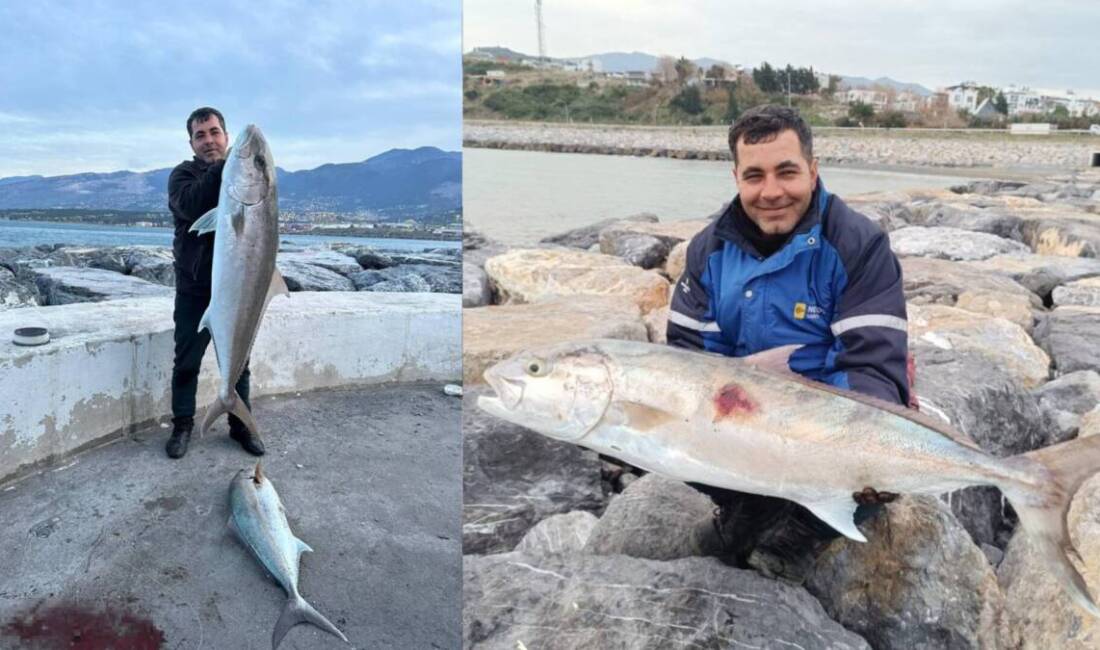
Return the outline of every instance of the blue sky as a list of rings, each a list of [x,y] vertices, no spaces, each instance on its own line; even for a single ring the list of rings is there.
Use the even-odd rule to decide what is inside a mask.
[[[248,122],[264,130],[278,165],[289,170],[308,169],[327,162],[359,161],[392,148],[429,145],[456,151],[461,145],[461,0],[357,0],[300,2],[269,0],[262,2],[169,3],[132,1],[1,3],[0,23],[6,26],[0,52],[0,177],[35,174],[56,175],[89,171],[146,170],[172,166],[191,156],[185,125],[187,115],[198,106],[211,105],[224,112],[231,137]]]
[[[885,76],[934,88],[967,80],[999,87],[1014,84],[1062,92],[1072,88],[1080,95],[1100,99],[1100,3],[1096,0],[901,0],[893,2],[878,0],[789,0],[767,3],[738,0],[680,0],[676,2],[641,2],[637,0],[542,0],[547,52],[553,57],[574,57],[613,51],[638,51],[694,58],[709,57],[751,66],[766,60],[774,64],[811,65],[824,72],[874,78]],[[464,5],[464,47],[501,45],[527,53],[538,53],[534,3],[511,0],[465,0]]]

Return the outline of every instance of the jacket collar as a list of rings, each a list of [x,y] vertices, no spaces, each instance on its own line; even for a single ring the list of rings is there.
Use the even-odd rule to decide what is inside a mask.
[[[736,220],[749,218],[743,207],[739,194],[734,198],[720,215],[716,224],[715,233],[718,237],[734,244],[746,251],[758,256],[759,252],[755,248],[740,232],[735,225]],[[819,177],[809,206],[784,245],[784,248],[790,245],[791,241],[799,239],[798,235],[804,235],[822,222],[830,206],[832,195],[826,190],[822,181]]]

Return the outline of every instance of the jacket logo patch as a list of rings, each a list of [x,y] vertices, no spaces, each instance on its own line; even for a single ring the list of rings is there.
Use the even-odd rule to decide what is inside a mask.
[[[808,305],[802,302],[798,302],[794,304],[793,315],[796,320],[815,319],[821,318],[823,314],[823,309],[816,305]]]

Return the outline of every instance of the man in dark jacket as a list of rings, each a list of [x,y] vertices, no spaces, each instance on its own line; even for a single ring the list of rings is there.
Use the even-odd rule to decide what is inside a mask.
[[[729,139],[738,194],[722,214],[689,242],[685,271],[675,286],[666,336],[671,345],[740,357],[782,345],[802,345],[789,360],[790,369],[811,379],[902,405],[909,403],[906,313],[900,265],[890,249],[887,234],[827,191],[819,178],[809,127],[793,109],[767,105],[747,111],[730,129]],[[716,524],[734,562],[801,583],[819,551],[838,534],[799,505],[780,499],[696,485],[719,505]],[[866,503],[856,511],[857,523],[873,514],[878,506]]]
[[[173,314],[175,350],[171,385],[172,391],[173,431],[166,445],[166,452],[170,458],[180,458],[186,453],[194,423],[199,368],[210,339],[209,331],[198,332],[199,322],[210,301],[212,263],[215,233],[200,235],[189,231],[191,224],[218,205],[222,172],[228,148],[228,136],[222,114],[214,108],[204,107],[196,110],[188,117],[187,124],[190,145],[195,155],[192,160],[182,162],[170,174],[168,186],[169,207],[174,217],[174,263],[176,279],[175,309]],[[230,436],[251,454],[263,456],[264,448],[260,439],[250,433],[240,420],[230,414]],[[250,373],[247,364],[236,385],[237,392],[248,406]]]

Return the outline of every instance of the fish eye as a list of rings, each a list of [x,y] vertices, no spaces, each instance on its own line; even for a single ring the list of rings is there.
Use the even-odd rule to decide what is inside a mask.
[[[543,361],[534,358],[525,365],[525,371],[530,375],[536,377],[545,376],[549,371],[549,364]]]

